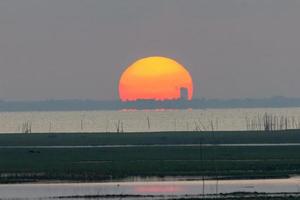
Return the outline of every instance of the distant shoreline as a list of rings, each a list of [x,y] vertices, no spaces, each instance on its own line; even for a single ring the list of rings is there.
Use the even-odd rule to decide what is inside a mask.
[[[177,109],[214,109],[247,108],[281,108],[300,107],[300,98],[274,97],[269,98],[261,99],[231,99],[227,100],[217,99],[195,99],[191,101],[181,100],[156,101],[148,100],[141,100],[133,102],[123,102],[115,100],[111,101],[83,100],[55,100],[33,101],[6,101],[0,100],[0,112],[15,112],[38,111],[95,111],[100,110],[107,111],[111,110],[115,111],[120,110],[144,110]]]

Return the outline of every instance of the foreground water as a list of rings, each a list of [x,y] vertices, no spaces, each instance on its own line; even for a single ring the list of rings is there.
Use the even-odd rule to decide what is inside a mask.
[[[188,197],[186,196],[195,197],[205,195],[225,194],[237,192],[247,192],[252,193],[256,192],[261,193],[300,193],[300,178],[294,177],[295,178],[283,179],[253,180],[222,180],[190,181],[175,181],[139,182],[126,182],[104,183],[62,183],[40,184],[16,184],[0,185],[0,199],[51,199],[71,197],[78,197],[91,196],[106,197],[107,199],[111,199],[123,197],[122,199],[131,199],[134,197],[139,197],[145,199],[147,196],[152,199],[155,197],[173,198]]]
[[[263,129],[263,116],[267,113],[274,116],[274,121],[283,128],[295,129],[300,127],[300,108],[257,108],[255,109],[217,109],[195,110],[162,110],[124,111],[97,111],[73,112],[0,112],[0,133],[18,133],[23,132],[27,129],[31,129],[32,132],[120,132],[171,131],[223,130],[240,130]]]

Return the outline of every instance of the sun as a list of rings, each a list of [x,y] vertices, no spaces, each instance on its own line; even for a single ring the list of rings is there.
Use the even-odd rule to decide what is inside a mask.
[[[180,64],[174,60],[169,58],[163,57],[146,57],[148,58],[143,58],[135,62],[125,70],[121,76],[119,83],[119,96],[122,101],[150,100],[173,100],[182,98],[186,99],[191,100],[193,96],[193,83],[192,78],[189,72]]]

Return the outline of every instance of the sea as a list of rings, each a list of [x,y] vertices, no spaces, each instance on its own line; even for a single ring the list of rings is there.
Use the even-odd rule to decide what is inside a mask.
[[[299,194],[300,190],[300,181],[299,177],[290,177],[292,178],[280,179],[244,180],[208,180],[202,181],[198,180],[192,181],[159,181],[121,182],[99,183],[39,183],[17,184],[4,184],[0,185],[0,199],[11,200],[54,200],[65,199],[69,200],[82,199],[98,199],[117,200],[122,199],[127,200],[166,199],[173,199],[204,198],[202,197],[213,198],[219,196],[224,198],[224,195],[234,193],[242,195],[242,199],[249,193],[255,194],[257,198],[259,193],[273,195],[273,196],[281,194]]]
[[[23,133],[27,131],[34,133],[57,133],[88,132],[96,133],[115,132],[149,132],[172,131],[230,131],[259,130],[270,129],[270,123],[272,129],[300,129],[300,107],[294,108],[246,108],[224,109],[198,109],[176,110],[167,110],[163,109],[155,110],[131,110],[109,111],[87,111],[27,112],[0,112],[0,133]]]

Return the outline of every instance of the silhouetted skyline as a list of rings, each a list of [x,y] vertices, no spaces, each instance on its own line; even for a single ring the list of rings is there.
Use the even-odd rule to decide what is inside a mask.
[[[226,100],[222,99],[195,99],[191,101],[188,101],[184,99],[178,100],[155,101],[153,100],[140,100],[127,102],[115,101],[106,101],[84,100],[58,100],[36,101],[0,101],[0,111],[10,112],[19,111],[77,111],[100,110],[122,110],[127,109],[132,110],[155,109],[197,109],[220,108],[270,108],[293,107],[300,107],[300,98],[289,98],[277,96],[277,97],[268,98],[260,99],[230,99]]]

